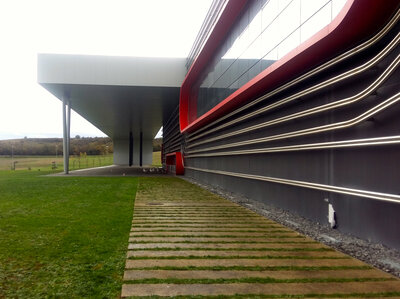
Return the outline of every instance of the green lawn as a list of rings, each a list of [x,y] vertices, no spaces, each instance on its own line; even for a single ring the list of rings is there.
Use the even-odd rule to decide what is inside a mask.
[[[153,160],[152,165],[154,166],[158,166],[158,167],[162,166],[161,159],[161,152],[159,151],[157,152],[153,152]]]
[[[119,296],[122,283],[122,278],[138,178],[128,177],[99,178],[67,177],[43,177],[44,171],[0,171],[0,298],[38,298],[51,297],[74,298],[114,298]]]
[[[63,171],[63,156],[54,157],[56,156],[15,156],[12,160],[10,156],[0,156],[0,170],[11,170],[12,161],[17,161],[16,165],[15,163],[16,170],[26,170],[30,169],[34,171],[42,170]],[[82,157],[76,156],[70,156],[70,170],[88,168],[111,165],[113,164],[113,154],[107,155],[95,155]],[[161,152],[153,152],[153,166],[162,166],[161,159]],[[52,169],[53,161],[57,167],[56,169]]]

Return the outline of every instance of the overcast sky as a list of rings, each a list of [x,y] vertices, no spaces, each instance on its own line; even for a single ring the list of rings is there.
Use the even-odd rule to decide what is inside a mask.
[[[0,139],[8,139],[26,137],[62,137],[62,125],[61,102],[37,84],[37,53],[78,54],[155,57],[186,57],[198,32],[212,0],[34,0],[0,0]],[[71,136],[105,136],[101,132],[75,113],[73,113],[71,123]]]

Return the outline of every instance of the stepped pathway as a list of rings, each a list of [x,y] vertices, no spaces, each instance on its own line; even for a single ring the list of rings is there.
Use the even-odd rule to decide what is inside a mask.
[[[212,296],[242,298],[285,298],[341,298],[348,297],[357,298],[400,297],[400,280],[386,273],[375,269],[360,261],[343,254],[242,207],[178,178],[141,178],[136,198],[121,297],[172,296],[195,297]]]

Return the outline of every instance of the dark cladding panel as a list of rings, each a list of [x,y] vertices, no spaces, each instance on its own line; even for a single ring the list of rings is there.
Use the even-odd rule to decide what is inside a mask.
[[[251,199],[272,205],[321,223],[328,225],[328,203],[332,204],[336,212],[338,230],[369,240],[400,249],[400,179],[399,163],[400,159],[400,84],[400,51],[398,33],[400,28],[398,12],[393,22],[379,39],[366,41],[360,52],[350,51],[344,60],[333,58],[330,66],[314,72],[299,81],[290,84],[272,96],[252,99],[254,104],[195,131],[185,134],[183,142],[185,157],[186,175],[199,181]]]

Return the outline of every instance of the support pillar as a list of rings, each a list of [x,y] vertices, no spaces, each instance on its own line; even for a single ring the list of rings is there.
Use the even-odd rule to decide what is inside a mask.
[[[67,158],[67,162],[68,172],[69,170],[69,166],[70,148],[70,133],[71,115],[71,105],[69,100],[67,103],[68,104],[67,113]]]
[[[133,164],[133,135],[131,131],[129,134],[129,166],[132,166]]]
[[[140,167],[144,166],[143,165],[143,132],[140,132]]]
[[[63,147],[64,169],[64,173],[67,174],[69,173],[69,160],[70,138],[70,133],[71,111],[71,107],[70,102],[63,98],[62,103],[63,109],[62,107],[63,119]]]

